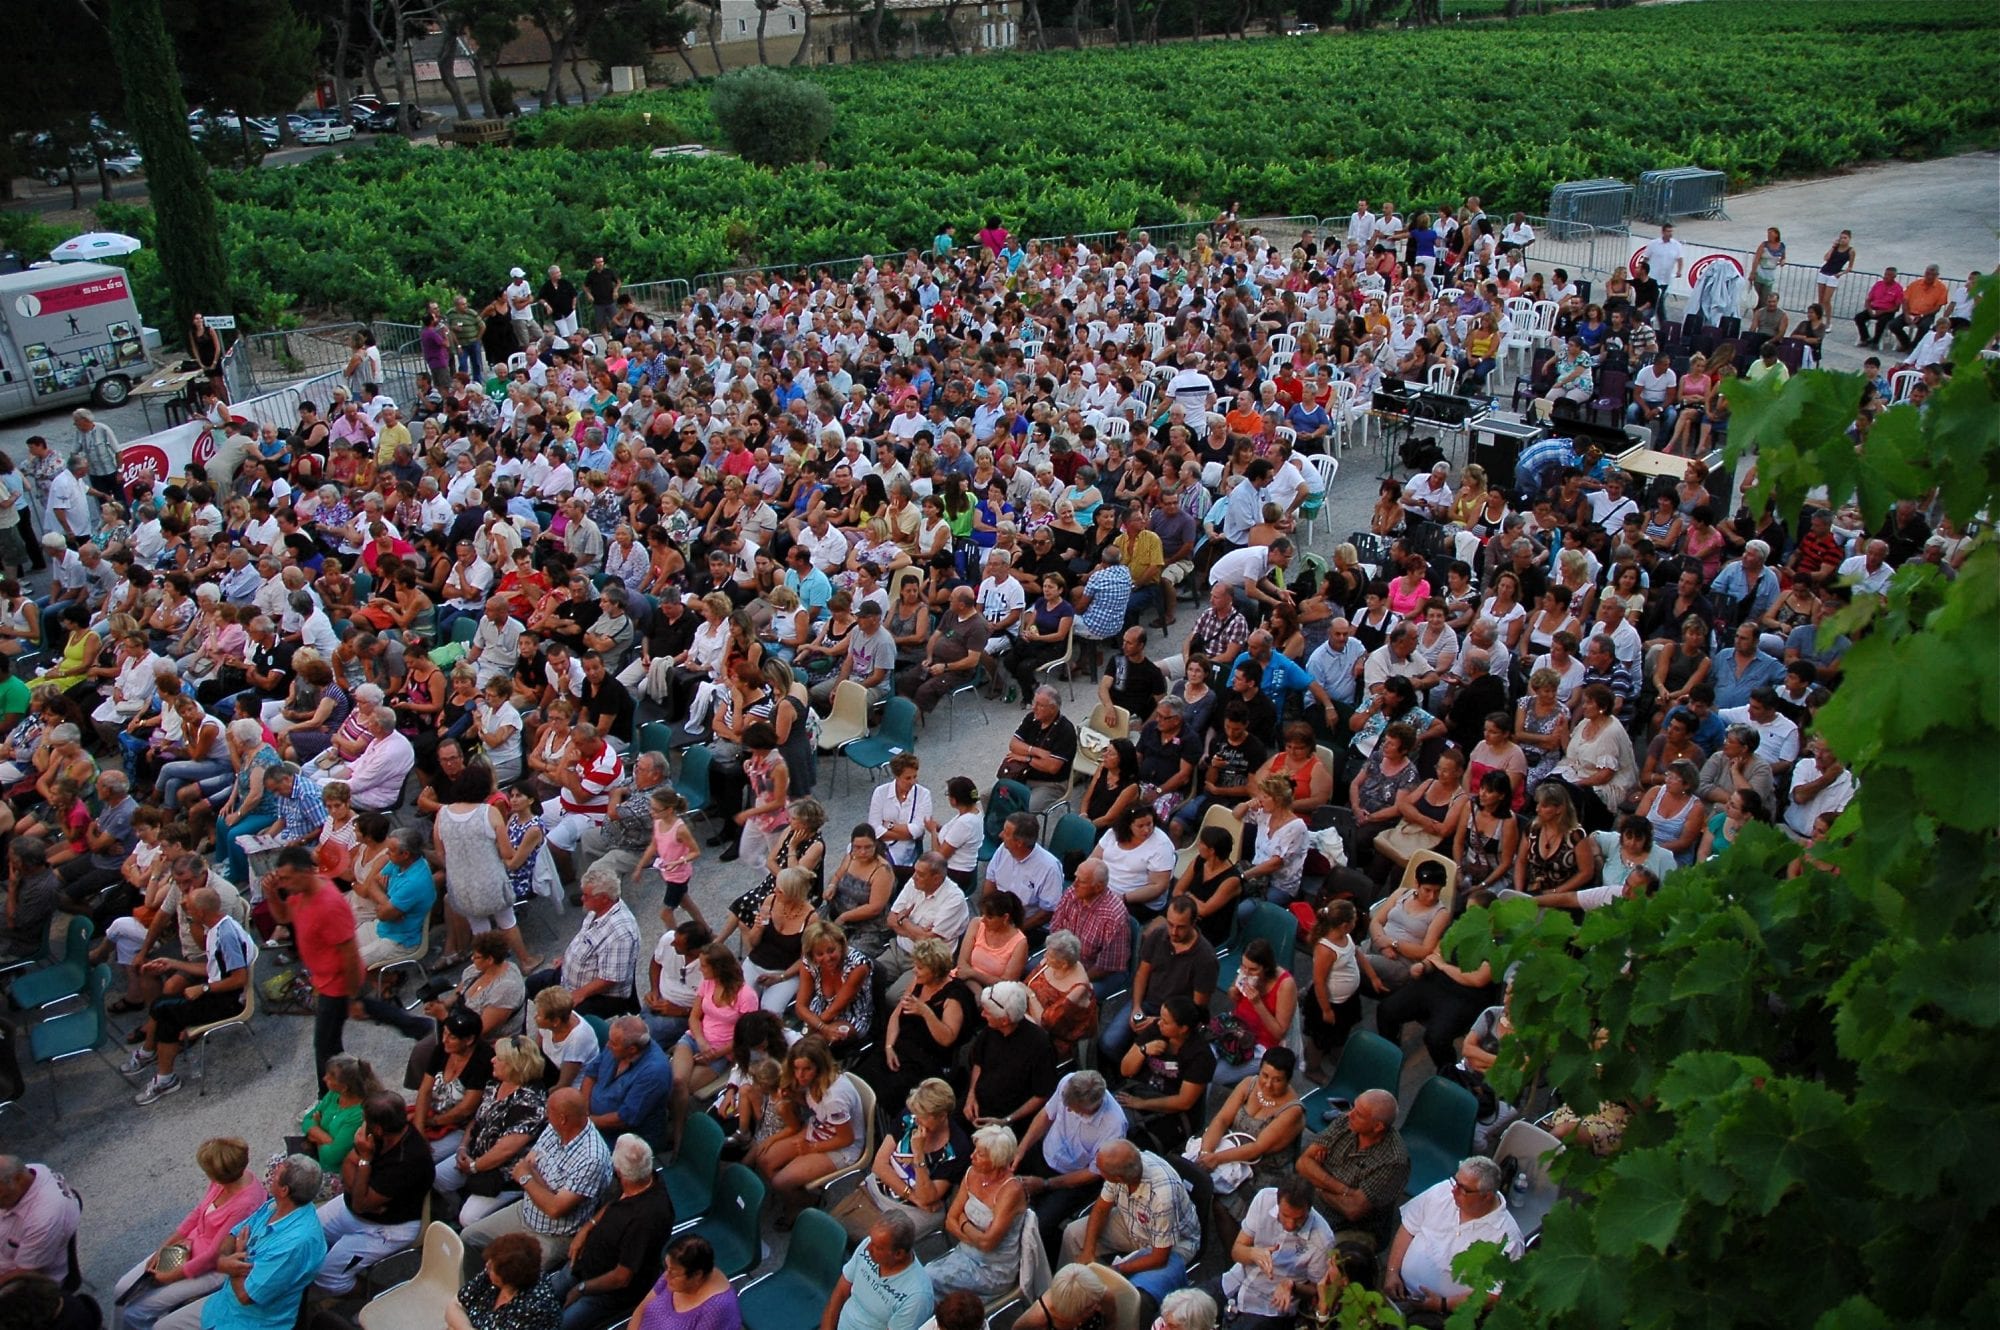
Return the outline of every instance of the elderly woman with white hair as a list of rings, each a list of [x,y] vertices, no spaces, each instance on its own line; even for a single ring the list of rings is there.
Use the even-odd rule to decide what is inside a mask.
[[[1020,1286],[1021,1246],[1029,1216],[1026,1190],[1014,1171],[1019,1148],[1015,1133],[1005,1126],[991,1123],[974,1132],[971,1166],[946,1215],[944,1229],[959,1245],[927,1267],[935,1298],[960,1289],[988,1297],[1008,1292]]]
[[[1068,1265],[1056,1273],[1048,1289],[1014,1322],[1018,1330],[1113,1330],[1117,1325],[1117,1309],[1113,1293],[1089,1265]]]

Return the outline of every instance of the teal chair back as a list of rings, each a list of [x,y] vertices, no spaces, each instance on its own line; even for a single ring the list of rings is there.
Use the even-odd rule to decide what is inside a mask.
[[[766,1185],[756,1173],[742,1165],[731,1163],[721,1169],[713,1202],[706,1216],[691,1230],[709,1242],[715,1253],[717,1266],[731,1280],[755,1267],[761,1259],[760,1217],[766,1194]]]
[[[650,721],[640,726],[637,735],[637,747],[639,752],[655,752],[664,756],[670,754],[672,739],[672,727],[668,722],[658,721]]]
[[[918,709],[914,701],[906,698],[898,697],[890,700],[886,707],[881,725],[872,737],[889,748],[906,750],[914,746]]]
[[[723,1129],[712,1115],[696,1112],[688,1115],[683,1127],[680,1149],[671,1165],[662,1170],[662,1179],[672,1203],[677,1224],[690,1223],[706,1214],[712,1205],[726,1137]]]
[[[1078,814],[1066,813],[1057,822],[1049,837],[1048,849],[1063,865],[1065,876],[1073,876],[1076,864],[1088,856],[1101,835],[1090,820]]]
[[[89,917],[77,916],[69,919],[65,933],[65,943],[61,960],[21,976],[12,986],[12,1002],[23,1011],[32,1010],[79,995],[85,991],[89,976],[88,948],[95,929]]]
[[[456,643],[470,643],[477,632],[480,616],[476,615],[465,615],[454,619],[452,623],[451,640]]]
[[[577,1013],[582,1020],[591,1028],[597,1039],[600,1050],[608,1043],[608,1022],[602,1017],[581,1013]]]
[[[782,1268],[748,1285],[740,1296],[740,1312],[744,1330],[814,1330],[840,1279],[846,1253],[846,1234],[840,1223],[818,1209],[808,1209],[798,1216]]]
[[[1288,970],[1292,968],[1298,937],[1297,920],[1289,910],[1268,901],[1254,901],[1248,918],[1240,919],[1231,939],[1228,955],[1222,957],[1217,983],[1220,992],[1234,982],[1239,970],[1243,949],[1252,941],[1260,938],[1271,944],[1278,967]]]
[[[1315,1130],[1323,1127],[1337,1100],[1351,1103],[1369,1089],[1381,1089],[1395,1094],[1400,1084],[1403,1060],[1401,1051],[1395,1044],[1375,1033],[1358,1029],[1351,1032],[1327,1084],[1307,1097],[1307,1119]]]
[[[711,801],[710,777],[712,760],[712,751],[706,745],[695,745],[683,751],[681,771],[674,786],[687,802],[689,815],[705,812]]]
[[[1014,813],[1028,810],[1031,797],[1031,793],[1025,783],[1003,779],[996,781],[988,793],[983,825],[984,837],[979,856],[981,862],[989,862],[999,847],[1006,819]]]
[[[1473,1093],[1457,1083],[1433,1075],[1418,1091],[1400,1132],[1412,1164],[1408,1188],[1412,1196],[1453,1175],[1461,1161],[1471,1153],[1478,1112],[1477,1100]]]
[[[105,1040],[107,1028],[104,997],[113,977],[108,963],[90,967],[83,989],[86,1004],[83,1008],[51,1017],[34,1025],[29,1032],[30,1057],[35,1063],[47,1063],[92,1051]]]

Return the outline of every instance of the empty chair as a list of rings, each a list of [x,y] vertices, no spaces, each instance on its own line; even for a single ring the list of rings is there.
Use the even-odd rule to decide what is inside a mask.
[[[86,990],[89,972],[89,943],[95,928],[88,917],[72,916],[67,923],[62,958],[24,975],[14,981],[11,991],[12,1002],[19,1010],[30,1011],[79,996]]]
[[[741,1319],[746,1330],[815,1330],[841,1276],[846,1256],[846,1233],[839,1222],[818,1209],[802,1211],[792,1231],[783,1263],[779,1268],[749,1283],[740,1294]]]
[[[689,1227],[707,1213],[713,1202],[726,1140],[723,1128],[713,1116],[705,1112],[689,1113],[683,1126],[680,1147],[671,1163],[660,1170],[660,1177],[673,1204],[677,1227]]]
[[[916,703],[907,698],[898,697],[890,700],[886,708],[881,726],[874,735],[849,741],[839,750],[867,775],[886,767],[891,759],[915,746],[915,728],[918,712]]]
[[[1443,363],[1432,365],[1427,372],[1427,387],[1433,392],[1449,395],[1455,392],[1458,379],[1458,371],[1455,366]]]
[[[833,693],[830,713],[822,726],[819,747],[822,753],[838,752],[844,745],[868,735],[868,691],[859,683],[850,679],[837,684]]]
[[[1541,1127],[1521,1118],[1509,1125],[1502,1134],[1493,1157],[1505,1173],[1511,1161],[1520,1176],[1527,1178],[1527,1187],[1509,1187],[1507,1195],[1508,1206],[1525,1240],[1533,1239],[1558,1196],[1558,1189],[1550,1176],[1550,1164],[1564,1149],[1562,1142]]]
[[[731,1280],[754,1268],[762,1259],[760,1218],[767,1191],[765,1183],[755,1172],[740,1164],[728,1164],[721,1170],[713,1203],[706,1215],[689,1229],[707,1240],[715,1252],[717,1267]]]
[[[1366,1090],[1382,1089],[1395,1094],[1401,1079],[1403,1054],[1395,1044],[1369,1031],[1355,1030],[1349,1035],[1326,1085],[1307,1096],[1307,1118],[1314,1130],[1322,1128],[1330,1112],[1352,1104]]]
[[[1280,356],[1288,358],[1296,353],[1298,346],[1297,338],[1293,333],[1274,334],[1270,339],[1269,345],[1274,358]]]
[[[1421,1086],[1399,1131],[1412,1162],[1408,1190],[1413,1195],[1452,1175],[1462,1159],[1470,1153],[1478,1114],[1478,1102],[1473,1093],[1457,1083],[1434,1075]]]
[[[100,1051],[109,1031],[104,1006],[104,994],[111,980],[109,965],[100,964],[90,967],[83,994],[85,1005],[80,1009],[63,1013],[37,1023],[27,1032],[30,1061],[47,1066],[52,1105],[58,1118],[61,1114],[53,1067],[54,1063],[90,1053],[96,1054],[115,1075],[119,1074],[116,1065]]]
[[[414,1277],[375,1296],[357,1313],[361,1330],[432,1330],[446,1323],[445,1309],[455,1300],[462,1280],[465,1251],[461,1237],[443,1222],[432,1221],[423,1232],[421,1265]]]
[[[273,1070],[273,1065],[257,1040],[252,1023],[256,1014],[257,989],[254,972],[243,990],[243,1007],[237,1014],[204,1025],[189,1027],[183,1031],[184,1058],[189,1064],[198,1088],[198,1097],[205,1097],[207,1051],[210,1038],[217,1033],[235,1029],[244,1033],[268,1072]]]

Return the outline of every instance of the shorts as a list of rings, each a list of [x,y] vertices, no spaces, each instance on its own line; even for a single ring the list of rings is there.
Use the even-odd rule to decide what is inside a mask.
[[[664,886],[663,905],[669,908],[677,908],[685,898],[691,884],[691,880],[675,881],[663,879]]]
[[[1838,288],[1843,274],[1829,274],[1822,271],[1816,274],[1816,281],[1818,285],[1829,289]]]

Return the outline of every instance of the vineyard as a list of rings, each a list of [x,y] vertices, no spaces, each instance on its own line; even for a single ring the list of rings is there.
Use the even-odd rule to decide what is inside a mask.
[[[1713,0],[1433,29],[828,68],[808,73],[832,96],[838,116],[824,163],[770,173],[731,158],[650,160],[643,147],[545,146],[626,140],[591,117],[651,118],[662,141],[719,141],[703,86],[662,91],[524,120],[516,149],[437,152],[395,144],[285,169],[226,174],[216,180],[240,316],[266,326],[305,311],[406,315],[426,293],[488,291],[511,264],[581,263],[600,251],[631,281],[687,275],[746,263],[816,259],[917,245],[950,218],[965,232],[990,213],[1024,235],[1078,232],[1208,214],[1234,198],[1245,214],[1344,213],[1359,194],[1415,208],[1476,192],[1490,208],[1539,210],[1554,182],[1692,163],[1727,171],[1734,187],[1898,156],[1920,157],[2000,143],[2000,9],[1983,0]],[[149,214],[108,205],[105,224],[146,234]],[[134,262],[142,294],[155,289],[149,251]]]

